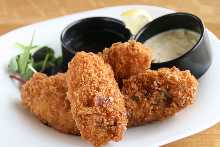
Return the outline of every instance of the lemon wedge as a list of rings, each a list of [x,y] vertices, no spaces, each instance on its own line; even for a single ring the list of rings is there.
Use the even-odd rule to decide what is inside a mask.
[[[128,29],[130,29],[130,30],[132,34],[136,34],[144,25],[151,21],[152,21],[152,17],[148,12],[143,9],[130,9],[122,13],[120,14],[122,15],[120,15],[125,24]]]

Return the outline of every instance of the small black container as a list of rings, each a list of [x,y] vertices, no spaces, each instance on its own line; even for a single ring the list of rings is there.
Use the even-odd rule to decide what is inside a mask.
[[[127,29],[122,21],[113,18],[107,17],[90,17],[92,18],[87,18],[79,20],[67,26],[64,30],[61,35],[61,40],[63,57],[64,61],[63,60],[64,69],[68,68],[67,67],[68,62],[74,57],[75,53],[79,51],[94,52],[94,53],[101,52],[104,48],[109,47],[114,43],[119,42],[119,41],[124,42],[129,40],[131,36],[131,32]]]
[[[157,69],[161,67],[170,67],[175,66],[183,70],[189,70],[198,78],[200,77],[207,71],[211,64],[212,59],[210,47],[207,33],[202,22],[197,16],[187,13],[177,12],[179,13],[174,13],[162,16],[145,25],[137,34],[134,38],[136,40],[143,43],[150,38],[162,32],[174,29],[182,28],[191,30],[200,34],[200,37],[198,41],[193,47],[193,48],[181,56],[169,61],[158,63],[152,63],[151,68],[152,69]]]

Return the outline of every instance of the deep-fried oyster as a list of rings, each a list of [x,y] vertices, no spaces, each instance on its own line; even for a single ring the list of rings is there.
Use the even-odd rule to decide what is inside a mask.
[[[24,106],[28,108],[32,113],[36,115],[36,117],[44,123],[64,133],[69,133],[79,135],[79,132],[73,119],[70,108],[70,104],[66,98],[67,86],[65,78],[65,74],[58,74],[54,76],[49,77],[44,74],[40,73],[35,73],[33,77],[22,86],[21,95]]]
[[[127,122],[126,111],[123,97],[114,78],[114,75],[110,65],[106,64],[102,58],[102,57],[92,53],[78,52],[69,64],[67,74],[68,94],[68,98],[71,104],[72,113],[74,118],[75,118],[76,124],[80,131],[82,137],[97,146],[104,144],[111,140],[117,141],[121,140],[126,129]]]
[[[140,125],[145,123],[164,119],[175,114],[177,112],[194,102],[198,87],[198,83],[194,76],[188,71],[181,71],[174,67],[170,69],[168,68],[162,68],[157,71],[147,70],[146,72],[135,75],[126,80],[124,80],[123,85],[122,92],[125,96],[126,107],[128,116],[128,126]]]
[[[152,56],[151,50],[147,48],[142,44],[133,40],[131,40],[129,41],[124,43],[118,42],[119,43],[115,43],[109,48],[107,48],[104,50],[102,55],[105,61],[111,65],[115,75],[116,80],[120,83],[122,79],[126,79],[133,75],[143,72],[150,67],[152,58],[151,56]]]

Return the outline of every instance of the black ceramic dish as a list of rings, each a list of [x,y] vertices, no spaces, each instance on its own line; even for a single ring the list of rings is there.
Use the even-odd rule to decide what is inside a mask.
[[[201,35],[199,41],[193,46],[194,47],[181,56],[173,60],[168,61],[159,63],[152,63],[151,68],[153,69],[157,69],[161,67],[170,67],[175,66],[183,70],[189,69],[197,78],[201,77],[208,69],[211,64],[212,57],[211,54],[209,42],[208,38],[207,33],[202,22],[197,16],[188,13],[184,13],[178,12],[180,13],[174,13],[162,16],[145,25],[137,34],[134,38],[136,40],[143,43],[144,42],[155,35],[168,30],[180,28],[188,29],[196,32],[200,34]]]
[[[64,69],[66,69],[68,63],[72,58],[75,54],[76,52],[80,51],[95,52],[93,53],[101,52],[105,47],[109,47],[114,43],[119,41],[124,42],[130,39],[131,35],[130,31],[125,27],[124,23],[119,20],[113,18],[105,17],[90,17],[92,18],[87,18],[79,20],[67,26],[64,30],[61,35],[61,39],[63,58]]]
[[[200,34],[199,41],[187,52],[181,56],[173,60],[168,61],[159,63],[152,63],[151,69],[157,69],[163,67],[170,67],[175,66],[183,70],[189,70],[198,78],[200,77],[207,71],[211,64],[212,59],[209,42],[208,38],[207,33],[201,20],[197,16],[187,13],[183,13],[179,12],[162,16],[145,25],[135,36],[132,36],[129,30],[125,27],[124,23],[119,20],[113,18],[105,17],[94,17],[82,19],[75,22],[67,26],[64,30],[61,35],[62,50],[63,56],[64,61],[63,62],[64,72],[67,67],[68,62],[70,61],[75,54],[75,52],[82,51],[93,52],[95,53],[100,52],[106,47],[110,47],[113,43],[121,41],[122,42],[128,41],[131,37],[140,42],[144,43],[148,39],[162,32],[174,29],[182,28],[191,30],[196,32]]]

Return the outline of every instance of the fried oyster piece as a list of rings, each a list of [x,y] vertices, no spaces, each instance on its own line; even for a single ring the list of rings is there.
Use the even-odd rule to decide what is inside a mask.
[[[69,64],[67,74],[68,95],[67,97],[71,104],[72,113],[75,120],[76,124],[80,131],[82,137],[90,142],[96,146],[99,146],[105,144],[110,140],[117,141],[121,140],[126,129],[127,122],[126,111],[123,97],[114,78],[114,75],[110,65],[105,63],[102,57],[92,53],[78,52]]]
[[[76,135],[80,135],[79,131],[77,128],[70,109],[70,104],[66,98],[67,87],[65,74],[60,73],[56,75],[48,77],[48,76],[42,73],[35,73],[32,78],[23,85],[21,91],[22,104],[30,111],[42,122],[45,124],[54,128],[61,132],[66,133],[74,134]]]
[[[123,82],[122,92],[125,96],[126,107],[127,111],[128,119],[128,127],[140,125],[150,122],[164,119],[168,117],[172,116],[177,112],[189,105],[193,103],[195,99],[198,87],[198,83],[195,77],[188,71],[181,71],[174,67],[172,68],[162,68],[156,71],[150,70],[145,71],[144,73],[140,73],[131,77]]]
[[[150,67],[152,59],[152,53],[150,49],[145,47],[142,43],[134,41],[135,40],[130,40],[130,41],[123,43],[119,42],[114,44],[109,48],[104,49],[102,56],[104,58],[105,62],[109,63],[111,65],[115,75],[116,80],[120,83],[122,79],[126,79],[133,75],[143,72]]]

